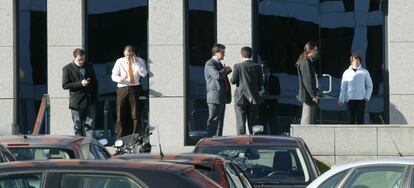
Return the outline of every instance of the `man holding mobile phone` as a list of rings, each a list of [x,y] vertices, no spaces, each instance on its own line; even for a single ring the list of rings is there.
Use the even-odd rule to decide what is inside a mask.
[[[75,135],[93,137],[93,132],[95,124],[95,114],[96,116],[95,104],[97,100],[98,90],[98,84],[94,70],[93,65],[85,60],[85,51],[79,48],[74,50],[73,55],[74,58],[72,62],[63,67],[62,88],[69,91],[70,96],[69,103],[69,107],[71,110],[72,117],[74,124],[74,129]]]

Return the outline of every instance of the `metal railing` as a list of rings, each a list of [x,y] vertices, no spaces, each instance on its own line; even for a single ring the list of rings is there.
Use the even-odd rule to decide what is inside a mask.
[[[38,135],[42,127],[41,128],[43,120],[44,120],[44,133],[47,134],[49,133],[49,128],[50,110],[50,103],[49,96],[48,94],[44,94],[42,97],[41,102],[37,116],[34,127],[32,133],[32,135]]]

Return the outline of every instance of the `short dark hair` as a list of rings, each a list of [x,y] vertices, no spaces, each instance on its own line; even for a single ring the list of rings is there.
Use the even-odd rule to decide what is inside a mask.
[[[77,48],[73,51],[73,57],[75,58],[79,55],[84,56],[85,55],[85,51],[83,49]]]
[[[212,55],[214,56],[215,53],[219,53],[221,50],[225,50],[225,46],[219,43],[217,43],[213,45],[212,50]]]
[[[359,53],[360,52],[356,52],[352,53],[352,54],[350,58],[350,64],[351,64],[354,58],[360,60],[361,62],[361,57]]]
[[[247,58],[251,58],[252,56],[252,48],[248,47],[249,46],[245,46],[241,48],[241,53],[242,57]]]

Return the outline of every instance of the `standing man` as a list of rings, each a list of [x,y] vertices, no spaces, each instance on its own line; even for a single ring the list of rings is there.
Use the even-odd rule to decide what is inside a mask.
[[[313,63],[316,59],[318,55],[318,48],[316,42],[310,41],[305,44],[304,49],[297,61],[296,64],[299,80],[299,91],[298,98],[303,104],[302,115],[301,120],[301,124],[314,124],[314,118],[317,105],[319,99],[317,87],[317,80],[315,71]]]
[[[141,91],[140,82],[140,78],[147,76],[147,70],[143,59],[136,56],[135,47],[130,45],[129,45],[124,48],[124,57],[118,59],[115,64],[113,68],[111,77],[113,81],[117,83],[116,112],[117,117],[116,120],[116,127],[115,129],[116,137],[119,138],[126,135],[123,131],[127,122],[126,116],[127,118],[126,112],[131,114],[133,126],[132,133],[136,133],[139,129],[140,118],[139,99]],[[126,108],[128,103],[130,108],[128,112]]]
[[[261,89],[259,93],[263,97],[259,106],[259,116],[261,121],[265,126],[267,134],[272,135],[280,135],[284,133],[286,127],[282,127],[277,123],[278,115],[278,101],[277,96],[280,95],[280,85],[279,78],[273,75],[270,71],[269,65],[267,63],[263,63],[262,66],[263,77],[263,81]]]
[[[209,112],[209,116],[207,122],[207,134],[209,137],[216,136],[222,136],[223,125],[225,109],[225,104],[231,102],[231,90],[229,82],[227,75],[232,71],[230,67],[223,65],[220,61],[224,59],[225,51],[225,46],[221,44],[214,44],[212,48],[212,58],[206,62],[204,71],[206,83],[207,97],[207,101]]]
[[[74,127],[75,135],[93,137],[93,132],[95,124],[95,104],[97,100],[98,90],[98,84],[94,70],[93,65],[90,63],[85,61],[85,51],[82,49],[76,48],[73,53],[74,60],[70,63],[63,67],[63,71],[62,84],[63,89],[68,90],[70,95],[69,107],[71,111]]]
[[[241,58],[242,62],[235,64],[233,68],[234,72],[231,78],[231,83],[236,85],[236,88],[234,96],[235,100],[235,110],[236,114],[237,134],[242,135],[246,134],[245,129],[245,123],[247,118],[249,133],[252,134],[252,126],[257,123],[257,106],[259,102],[259,91],[261,87],[262,83],[262,74],[261,67],[255,63],[251,59],[252,53],[252,49],[248,46],[241,48]]]

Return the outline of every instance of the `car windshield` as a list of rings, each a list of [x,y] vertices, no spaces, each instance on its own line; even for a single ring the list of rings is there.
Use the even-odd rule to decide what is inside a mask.
[[[40,160],[59,159],[71,159],[75,158],[74,154],[71,150],[56,148],[26,148],[20,147],[18,148],[9,148],[10,152],[15,156],[16,160],[20,161],[31,160]]]
[[[310,178],[308,170],[303,156],[298,147],[277,147],[255,146],[254,148],[250,146],[227,146],[219,147],[216,146],[212,147],[199,147],[197,152],[202,153],[217,154],[226,156],[232,158],[240,167],[254,184],[307,184]]]

